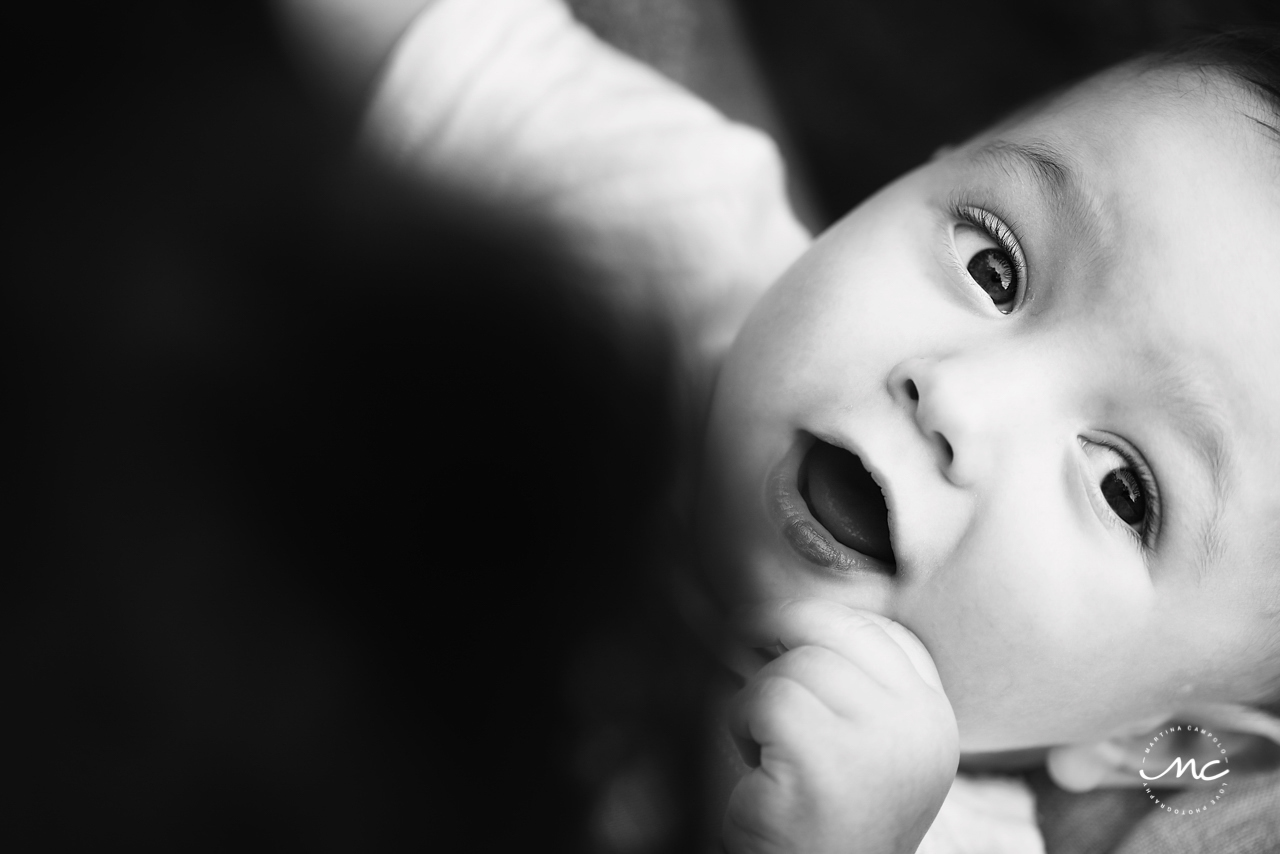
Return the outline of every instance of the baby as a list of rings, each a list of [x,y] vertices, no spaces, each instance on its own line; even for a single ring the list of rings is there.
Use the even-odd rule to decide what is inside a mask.
[[[1277,738],[1280,726],[1257,709],[1280,694],[1280,489],[1280,386],[1272,381],[1280,351],[1280,48],[1274,40],[1225,39],[1112,69],[1035,105],[910,173],[861,204],[811,246],[785,205],[772,149],[570,26],[562,9],[544,0],[493,0],[487,8],[446,0],[416,21],[378,86],[368,126],[375,145],[433,180],[545,215],[596,269],[618,274],[614,304],[635,313],[651,298],[682,325],[687,363],[718,361],[751,302],[756,304],[724,360],[712,400],[695,515],[704,585],[718,613],[731,615],[739,641],[725,656],[744,679],[726,721],[750,770],[734,783],[722,839],[730,852],[916,851],[952,787],[957,769],[1047,763],[1057,783],[1071,789],[1140,784],[1141,742],[1177,715],[1218,731]]]
[[[757,672],[735,704],[731,725],[759,767],[735,791],[725,832],[731,850],[834,851],[853,838],[870,851],[912,850],[947,792],[959,755],[1064,745],[1087,746],[1145,736],[1176,715],[1224,730],[1275,731],[1248,708],[1277,695],[1280,588],[1280,386],[1273,379],[1280,353],[1280,45],[1270,44],[1269,90],[1218,59],[1261,46],[1224,40],[1172,59],[1140,61],[1102,73],[939,156],[879,192],[830,229],[760,302],[733,346],[715,392],[700,501],[705,563],[721,603],[755,605],[742,618],[754,645],[788,650]],[[1081,788],[1117,777],[1136,782],[1140,751],[1078,749],[1059,758],[1060,776]]]

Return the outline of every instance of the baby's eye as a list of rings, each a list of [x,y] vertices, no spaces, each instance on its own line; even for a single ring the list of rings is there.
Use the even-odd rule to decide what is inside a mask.
[[[1025,290],[1025,261],[1016,239],[1008,227],[990,212],[973,207],[959,207],[956,212],[961,221],[954,229],[954,242],[958,257],[972,281],[987,295],[998,310],[1006,314],[1011,313],[1017,304],[1021,291]]]
[[[987,248],[970,257],[966,268],[971,277],[991,298],[996,307],[1004,311],[1006,306],[1011,307],[1017,296],[1017,281],[1015,269],[1012,261],[1002,249]]]
[[[1089,467],[1097,493],[1106,505],[1107,511],[1129,528],[1140,545],[1152,545],[1158,524],[1159,509],[1154,480],[1145,465],[1138,460],[1135,453],[1083,438],[1082,443],[1089,461]]]
[[[1144,528],[1147,514],[1147,504],[1145,494],[1139,477],[1129,467],[1110,470],[1103,478],[1100,484],[1104,499],[1119,518],[1131,527],[1141,532]]]

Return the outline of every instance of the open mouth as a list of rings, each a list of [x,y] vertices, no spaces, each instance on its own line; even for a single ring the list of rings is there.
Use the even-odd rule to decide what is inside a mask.
[[[892,575],[896,570],[888,519],[888,509],[883,492],[856,454],[817,439],[802,459],[798,474],[798,488],[812,516],[842,545],[882,562]]]

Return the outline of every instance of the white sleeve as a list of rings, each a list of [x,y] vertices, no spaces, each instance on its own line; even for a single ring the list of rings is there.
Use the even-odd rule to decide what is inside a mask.
[[[1007,776],[971,776],[961,773],[956,778],[937,816],[918,848],[916,854],[1044,854],[1045,848],[1036,819],[1034,796],[1026,783],[1019,778]]]
[[[693,348],[705,352],[723,351],[753,300],[809,245],[810,236],[793,215],[785,195],[783,165],[772,140],[757,130],[732,122],[677,85],[597,39],[556,0],[439,0],[414,21],[392,54],[371,103],[364,132],[381,154],[426,183],[451,188],[553,226],[582,261],[605,274],[618,306],[643,310],[658,303],[693,332]]]

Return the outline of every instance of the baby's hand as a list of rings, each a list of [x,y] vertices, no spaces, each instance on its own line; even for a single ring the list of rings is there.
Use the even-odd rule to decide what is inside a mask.
[[[779,645],[787,651],[761,669],[740,692],[730,709],[729,726],[751,770],[734,789],[723,824],[723,842],[731,854],[814,854],[818,852],[914,852],[937,813],[953,781],[959,760],[957,724],[933,663],[920,641],[903,626],[872,613],[853,610],[828,600],[804,599],[770,603],[753,609],[743,621],[751,643],[759,647]]]

